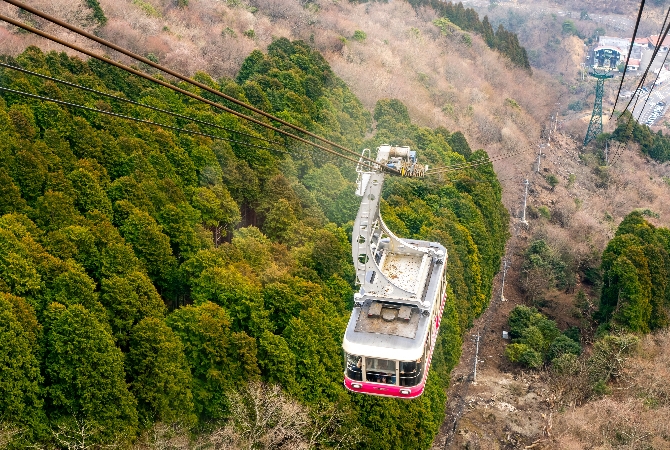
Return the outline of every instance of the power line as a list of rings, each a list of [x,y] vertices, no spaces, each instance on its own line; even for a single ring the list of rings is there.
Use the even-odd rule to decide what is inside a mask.
[[[0,86],[0,90],[20,95],[27,97],[55,103],[67,106],[107,115],[123,119],[151,125],[186,133],[239,144],[260,149],[281,153],[288,154],[289,152],[274,149],[267,147],[260,146],[218,136],[177,127],[174,126],[137,118],[99,109],[52,98],[16,90]]]
[[[0,19],[11,24],[69,48],[109,64],[177,92],[239,117],[267,128],[301,142],[347,160],[356,164],[362,163],[369,166],[379,166],[375,161],[368,158],[362,158],[355,159],[300,137],[254,118],[246,115],[220,104],[204,98],[179,87],[170,84],[162,80],[154,78],[149,75],[120,63],[54,36],[30,26],[4,15],[0,14]],[[380,166],[382,170],[397,174],[398,170],[385,166]]]
[[[283,143],[241,131],[225,127],[209,122],[163,109],[144,104],[125,98],[83,86],[64,80],[52,77],[32,71],[16,66],[11,65],[0,62],[0,66],[52,81],[82,90],[145,108],[194,122],[242,135],[267,142],[272,144],[284,146]]]
[[[617,94],[615,101],[614,107],[610,116],[610,120],[611,119],[617,104],[620,92],[622,88],[623,83],[634,44],[642,14],[644,8],[645,0],[641,0],[640,8],[638,14],[634,30],[625,65],[619,88]]]
[[[375,160],[361,156],[356,152],[317,135],[257,108],[225,94],[197,81],[191,79],[179,73],[154,62],[86,31],[16,0],[4,0],[4,1],[60,26],[143,63],[199,88],[225,99],[231,102],[306,135],[351,154],[371,164],[376,164]],[[0,16],[1,19],[27,30],[34,32],[39,31],[26,26],[4,16]],[[104,58],[105,62],[111,63],[111,59]],[[308,141],[302,140],[311,145],[318,145]],[[74,49],[72,45],[62,44]],[[46,33],[42,34],[36,32],[46,38]],[[133,73],[137,74],[142,72],[134,71]],[[228,108],[228,112],[235,111]],[[319,146],[320,149],[325,150],[324,147]],[[247,120],[252,120],[247,115]],[[390,169],[393,173],[397,171]],[[299,138],[294,135],[294,139]],[[149,77],[148,79],[156,80]]]

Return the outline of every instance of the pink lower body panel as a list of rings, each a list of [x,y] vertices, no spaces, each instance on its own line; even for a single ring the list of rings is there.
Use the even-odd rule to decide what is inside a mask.
[[[421,384],[410,387],[398,386],[379,383],[360,381],[355,381],[345,376],[344,379],[344,384],[347,389],[352,392],[381,396],[399,398],[412,399],[418,397],[423,393],[425,382],[427,377],[425,375]]]

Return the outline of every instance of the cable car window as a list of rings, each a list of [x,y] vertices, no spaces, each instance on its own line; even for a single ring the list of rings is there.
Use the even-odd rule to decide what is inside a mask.
[[[390,360],[371,358],[366,358],[366,379],[368,382],[372,382],[396,385],[396,360]]]
[[[423,371],[423,358],[419,358],[418,360],[414,361],[405,362],[401,361],[399,364],[399,370],[400,386],[414,386],[420,384],[422,379]]]
[[[346,376],[355,381],[362,381],[362,357],[357,355],[345,354],[346,364]]]

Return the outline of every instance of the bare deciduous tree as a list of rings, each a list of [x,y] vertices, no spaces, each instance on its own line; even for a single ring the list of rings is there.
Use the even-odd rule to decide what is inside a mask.
[[[0,448],[4,448],[8,446],[15,438],[21,432],[20,429],[13,425],[6,423],[0,421]]]
[[[136,445],[136,449],[141,450],[188,450],[192,448],[188,429],[186,429],[180,424],[172,424],[156,423],[151,429],[144,433],[138,444]]]
[[[266,384],[258,382],[252,382],[239,392],[232,391],[229,395],[230,403],[231,421],[227,426],[218,429],[203,439],[200,445],[209,445],[216,449],[230,449],[237,448],[270,450],[279,449],[305,449],[309,447],[305,434],[310,425],[310,419],[308,409],[284,394],[279,386]]]
[[[51,430],[52,435],[59,448],[70,450],[107,449],[114,449],[119,447],[115,442],[103,444],[99,443],[99,435],[102,430],[98,425],[87,420],[77,417],[73,415],[59,424],[56,429]]]

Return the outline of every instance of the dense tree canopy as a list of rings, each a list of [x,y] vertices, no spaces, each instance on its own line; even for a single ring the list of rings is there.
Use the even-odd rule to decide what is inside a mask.
[[[407,0],[414,6],[430,5],[442,17],[434,22],[441,28],[449,28],[450,24],[454,24],[464,30],[476,32],[481,35],[488,47],[498,51],[510,59],[513,64],[530,72],[531,68],[526,49],[520,45],[517,34],[507,30],[501,23],[495,32],[487,16],[480,20],[477,12],[471,8],[464,8],[462,1],[456,4],[450,1],[446,2],[439,0]]]
[[[21,55],[3,60],[42,73],[223,126],[228,132],[90,94],[7,69],[0,71],[4,86],[231,139],[214,140],[4,93],[0,99],[0,394],[0,418],[23,430],[13,445],[63,446],[62,437],[86,432],[89,443],[128,445],[156,422],[177,423],[200,430],[226,420],[231,415],[231,393],[253,379],[277,383],[296,400],[317,411],[335,409],[347,418],[343,423],[359,425],[360,448],[428,448],[442,420],[449,372],[458,361],[462,333],[486,307],[506,240],[508,215],[501,203],[501,189],[491,165],[479,165],[443,179],[410,180],[389,177],[384,192],[383,215],[400,236],[441,241],[448,249],[448,297],[426,393],[412,403],[348,394],[342,385],[342,335],[347,324],[355,285],[348,233],[360,202],[354,193],[355,167],[194,101],[93,60],[85,61],[31,47]],[[472,152],[461,133],[415,126],[401,101],[381,100],[374,110],[375,134],[370,134],[373,117],[328,66],[323,57],[303,43],[277,39],[265,54],[256,50],[246,59],[235,81],[196,74],[198,80],[356,150],[381,144],[409,145],[432,167],[487,157],[483,151]],[[280,143],[267,145],[261,138]]]
[[[598,318],[601,323],[636,332],[646,332],[666,327],[670,324],[668,309],[670,305],[670,287],[668,281],[668,276],[670,269],[670,231],[665,228],[657,228],[645,220],[641,212],[635,211],[624,218],[617,230],[615,237],[608,243],[602,258],[603,283]]]
[[[626,142],[631,140],[639,144],[642,152],[657,161],[662,162],[670,161],[670,137],[664,135],[662,130],[654,132],[647,126],[639,123],[632,117],[630,112],[626,111],[617,118],[617,127],[611,136],[621,142]]]

